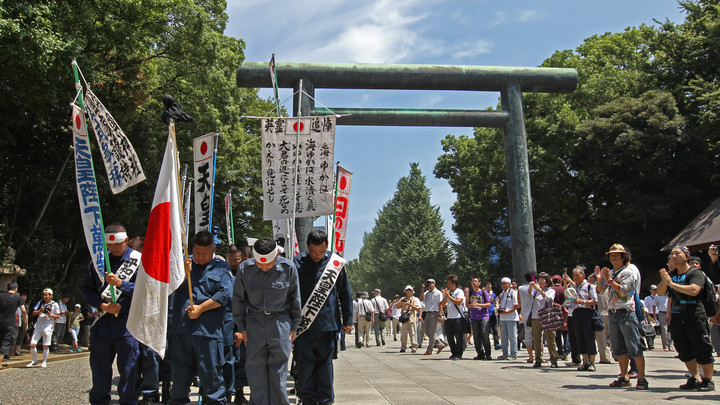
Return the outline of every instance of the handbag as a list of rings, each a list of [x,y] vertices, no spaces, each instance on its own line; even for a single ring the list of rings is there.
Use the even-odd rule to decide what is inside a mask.
[[[604,320],[597,310],[593,308],[592,310],[591,319],[591,323],[592,327],[595,332],[601,332],[605,330]]]
[[[641,325],[641,326],[643,334],[645,337],[652,337],[656,336],[655,328],[652,324],[645,322]]]
[[[410,317],[410,310],[402,312],[398,319],[400,323],[405,323],[409,321]]]
[[[461,315],[459,319],[463,320],[462,321],[462,332],[463,334],[467,334],[471,333],[471,326],[468,320],[463,314],[460,310],[458,306],[453,301],[453,304],[456,308],[459,314]]]
[[[563,326],[564,320],[562,310],[560,306],[552,305],[551,306],[541,309],[538,312],[540,319],[542,329],[548,331],[555,331],[561,329]]]

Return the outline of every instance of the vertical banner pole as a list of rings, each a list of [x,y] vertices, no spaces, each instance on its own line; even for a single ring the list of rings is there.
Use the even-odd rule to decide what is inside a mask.
[[[297,205],[297,185],[299,166],[299,144],[300,126],[302,114],[302,109],[301,105],[298,105],[298,110],[296,126],[295,160],[293,194],[293,208],[291,226],[289,234],[290,242],[287,250],[289,250],[290,254],[289,258],[291,258],[294,252],[295,232],[293,232],[295,225]],[[303,91],[302,83],[303,79],[299,79],[299,92]],[[303,95],[300,92],[300,97]]]
[[[335,252],[335,246],[334,241],[335,233],[334,228],[335,230],[335,214],[337,210],[337,198],[339,183],[339,162],[340,161],[336,162],[335,185],[333,209],[333,215],[332,228],[327,231],[332,233],[330,247],[331,254]]]
[[[215,136],[214,142],[213,163],[213,175],[211,187],[210,202],[210,207],[208,223],[208,231],[212,232],[213,205],[214,199],[215,177],[216,167],[217,155],[219,136],[219,131],[216,131]]]

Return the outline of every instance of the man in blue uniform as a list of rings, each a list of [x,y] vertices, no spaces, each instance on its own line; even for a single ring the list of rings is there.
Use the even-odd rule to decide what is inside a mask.
[[[88,304],[99,309],[97,319],[91,328],[90,337],[91,350],[90,357],[93,385],[89,393],[90,404],[109,404],[113,373],[112,364],[117,354],[117,367],[120,375],[118,383],[119,403],[124,404],[137,404],[136,383],[136,364],[139,353],[139,343],[128,331],[126,327],[128,312],[131,304],[136,274],[140,261],[140,253],[127,246],[128,239],[124,226],[116,223],[106,227],[105,234],[110,265],[112,272],[106,274],[104,280],[100,280],[91,262],[82,287],[83,294]],[[113,288],[117,299],[115,304],[111,302],[110,288]]]
[[[291,348],[300,319],[300,300],[296,269],[292,262],[280,256],[276,242],[269,238],[259,238],[253,246],[253,258],[242,263],[236,277],[233,292],[233,315],[237,328],[247,349],[246,367],[248,383],[251,391],[250,404],[265,405],[276,405],[289,404],[286,386],[288,360]]]
[[[334,403],[333,382],[333,356],[335,352],[336,336],[342,328],[347,334],[352,328],[352,295],[346,272],[343,268],[339,273],[334,287],[330,290],[327,298],[311,325],[295,341],[295,358],[297,362],[297,394],[303,404],[330,404]],[[310,232],[307,238],[308,249],[293,259],[298,271],[301,299],[303,306],[307,302],[330,260],[332,254],[327,250],[328,244],[327,234],[323,231],[315,230]]]
[[[194,369],[199,377],[204,397],[203,403],[212,404],[226,404],[226,396],[223,375],[224,356],[223,323],[226,306],[232,295],[232,284],[229,265],[215,255],[214,235],[207,231],[200,231],[193,238],[193,256],[185,262],[186,271],[189,271],[194,302],[190,304],[187,279],[175,290],[172,304],[171,331],[172,335],[171,354],[171,368],[173,384],[171,392],[171,404],[189,404],[190,387]]]

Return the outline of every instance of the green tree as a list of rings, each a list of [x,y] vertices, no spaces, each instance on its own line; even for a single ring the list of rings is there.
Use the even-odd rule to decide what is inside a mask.
[[[623,242],[633,249],[635,262],[651,268],[659,264],[657,250],[713,199],[707,191],[708,179],[706,144],[686,126],[671,93],[650,91],[661,87],[654,49],[658,34],[657,29],[645,25],[620,32],[591,36],[574,51],[556,51],[542,66],[576,68],[579,76],[578,90],[569,94],[526,94],[524,98],[538,270],[556,273],[579,262],[603,261],[602,252],[612,241]],[[482,260],[489,263],[490,274],[510,274],[511,262],[504,158],[501,131],[478,127],[474,137],[447,136],[443,142],[444,154],[439,157],[435,170],[436,177],[447,178],[459,198],[451,209],[456,221],[453,227],[463,244],[473,243],[471,250],[482,252]],[[614,215],[608,215],[605,205],[621,199],[623,204]],[[668,185],[681,182],[686,193],[680,195],[666,191]],[[607,156],[614,146],[628,148],[624,154]],[[626,198],[627,192],[619,194],[621,184],[636,198]],[[618,216],[621,210],[634,218],[630,220]],[[695,171],[695,176],[689,178],[687,169]],[[635,182],[643,194],[635,193]],[[621,162],[620,157],[633,160]],[[611,121],[615,126],[605,128]],[[617,139],[625,143],[616,145]]]
[[[407,284],[419,286],[430,276],[443,281],[448,274],[453,257],[449,242],[444,234],[442,221],[438,207],[430,205],[430,191],[425,183],[426,179],[422,174],[417,163],[410,163],[410,175],[399,179],[394,197],[385,204],[379,212],[372,230],[364,235],[363,243],[357,262],[350,262],[348,270],[354,288],[369,291],[375,288],[380,288],[388,294],[401,294]]]
[[[29,275],[20,281],[22,290],[28,290],[31,296],[44,287],[65,288],[78,285],[85,273],[88,257],[79,216],[72,161],[65,170],[61,171],[71,140],[69,126],[70,104],[75,95],[70,62],[76,58],[89,85],[117,120],[137,151],[147,177],[146,181],[118,195],[110,194],[105,172],[96,149],[94,157],[104,221],[125,223],[131,236],[144,234],[168,129],[160,120],[162,94],[172,94],[195,119],[193,124],[177,124],[181,162],[191,163],[191,138],[216,130],[221,133],[216,182],[215,224],[221,223],[222,197],[233,186],[236,238],[241,239],[247,235],[269,234],[270,226],[262,221],[260,194],[260,162],[259,123],[240,119],[241,115],[260,115],[271,108],[271,103],[258,99],[256,90],[236,88],[235,70],[242,63],[244,44],[242,40],[225,36],[226,2],[219,0],[71,0],[59,2],[38,2],[26,0],[9,0],[0,3],[0,55],[3,61],[0,83],[5,94],[0,104],[0,170],[4,174],[0,186],[0,222],[4,224],[4,242],[18,249],[17,263],[29,270]],[[42,206],[46,199],[51,202],[42,216]],[[29,231],[35,223],[38,230],[31,235]]]

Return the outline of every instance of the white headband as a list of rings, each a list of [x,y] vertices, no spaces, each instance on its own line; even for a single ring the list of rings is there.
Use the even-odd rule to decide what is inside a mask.
[[[272,262],[277,256],[278,248],[277,244],[274,249],[270,252],[266,254],[261,254],[254,249],[254,246],[253,249],[253,256],[255,260],[256,264],[263,263],[261,264],[266,264]]]
[[[115,233],[106,233],[105,235],[106,243],[108,244],[121,243],[126,241],[128,237],[126,232],[117,232]]]

